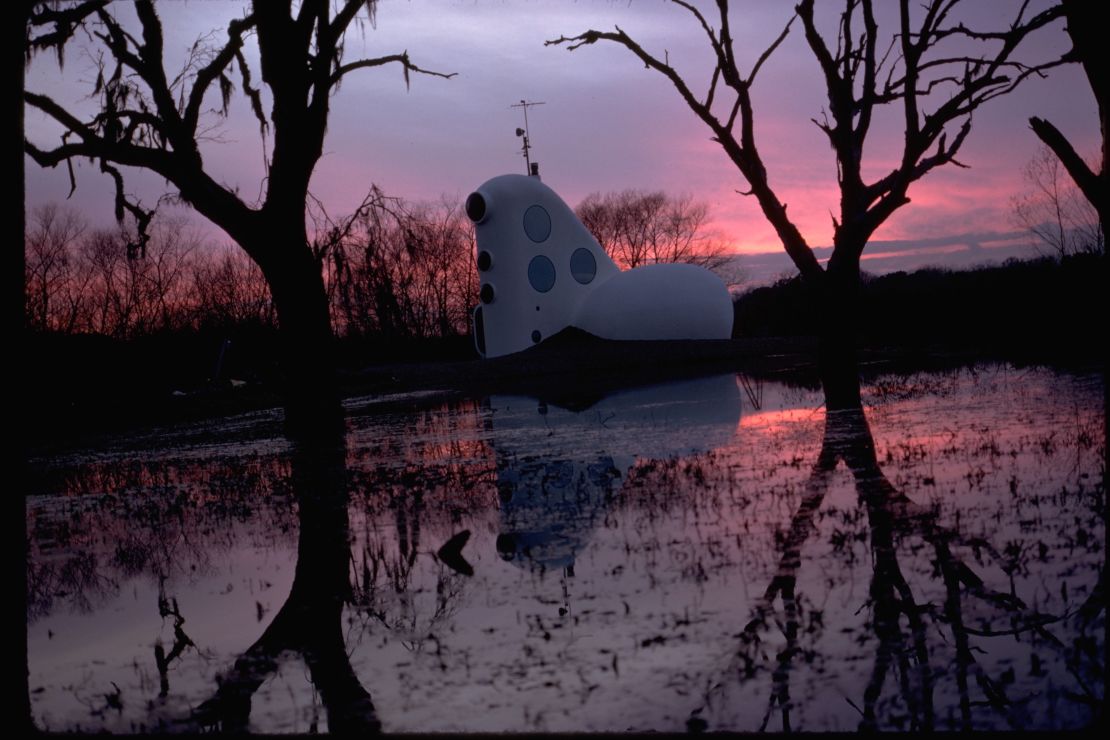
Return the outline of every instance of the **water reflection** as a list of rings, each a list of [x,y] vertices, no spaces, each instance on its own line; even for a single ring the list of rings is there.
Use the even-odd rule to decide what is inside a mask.
[[[1007,694],[1007,686],[1014,683],[1014,668],[995,676],[975,657],[984,648],[972,645],[972,638],[1005,638],[1026,635],[1051,649],[1062,650],[1066,647],[1045,628],[1065,617],[1032,609],[1013,591],[994,590],[977,572],[983,566],[955,555],[953,544],[990,549],[989,542],[969,538],[941,523],[936,510],[914,502],[890,482],[879,467],[871,430],[861,407],[827,412],[822,446],[807,481],[804,494],[779,547],[778,567],[739,637],[739,672],[744,679],[752,677],[767,630],[779,629],[786,643],[774,658],[769,704],[758,729],[764,730],[775,713],[782,731],[791,731],[791,668],[804,654],[799,637],[800,630],[814,628],[813,615],[807,625],[798,599],[797,584],[803,546],[817,531],[813,520],[828,490],[830,475],[842,461],[851,473],[860,502],[866,513],[867,535],[872,559],[866,611],[877,643],[872,671],[862,695],[860,730],[878,730],[878,705],[889,682],[904,714],[902,730],[927,731],[937,729],[934,684],[951,678],[932,656],[929,632],[938,632],[955,651],[954,677],[958,696],[958,729],[974,730],[973,707],[987,706],[1001,714],[1014,729],[1025,726],[1018,716],[1021,710]],[[941,603],[917,599],[899,560],[909,538],[920,538],[932,560],[933,576],[944,589]],[[1077,611],[1081,615],[1080,631],[1085,632],[1099,608],[1097,589]],[[1079,683],[1088,693],[1081,698],[1093,706],[1098,699],[1081,679]],[[691,716],[699,724],[700,707]],[[978,614],[972,621],[967,618],[968,611]],[[973,684],[981,691],[973,697]]]
[[[50,730],[220,729],[277,732],[349,729],[403,731],[787,730],[1075,728],[1093,722],[1104,688],[1102,379],[1000,367],[880,378],[861,389],[862,406],[824,412],[820,391],[770,382],[741,396],[734,376],[628,391],[582,404],[507,397],[430,403],[404,399],[351,419],[345,443],[304,446],[236,428],[227,445],[205,439],[207,453],[171,439],[156,456],[97,455],[43,465],[28,503],[28,643],[35,724]]]
[[[740,633],[733,673],[741,685],[769,668],[771,692],[757,729],[793,730],[792,713],[802,702],[791,691],[792,671],[817,656],[802,635],[823,632],[823,613],[799,597],[798,582],[805,544],[820,533],[815,520],[829,490],[831,476],[842,461],[851,475],[867,529],[855,537],[868,543],[871,557],[865,625],[874,635],[874,658],[859,704],[850,695],[843,698],[859,715],[860,731],[895,728],[917,732],[941,729],[970,731],[994,724],[983,713],[999,716],[1008,730],[1036,727],[1061,709],[1050,699],[1049,716],[1037,716],[1033,700],[1041,692],[1028,688],[1048,676],[1047,663],[1056,663],[1056,680],[1064,670],[1072,688],[1065,691],[1084,724],[1095,721],[1101,705],[1106,671],[1094,646],[1105,632],[1105,572],[1087,587],[1087,598],[1050,611],[1028,603],[1018,594],[1017,574],[1027,575],[1034,551],[1044,563],[1051,547],[1031,537],[1007,541],[1001,552],[991,538],[963,532],[958,516],[953,526],[943,522],[939,506],[918,504],[890,481],[879,465],[874,437],[861,403],[826,411],[822,443],[793,516],[777,542],[778,566]],[[687,720],[689,729],[703,730],[714,699],[712,690]],[[903,561],[929,562],[928,583],[910,583]],[[1065,622],[1074,635],[1069,646],[1047,628]],[[1026,651],[1029,681],[1023,681],[1012,654]],[[847,533],[835,529],[830,543],[834,551],[843,549]],[[1097,520],[1097,508],[1073,519],[1081,527]],[[1100,482],[1089,505],[1104,506],[1104,482]],[[1093,442],[1087,430],[1075,431],[1079,450]],[[769,632],[777,632],[782,644],[769,654],[767,646]],[[1000,568],[1007,578],[1004,586],[991,585],[988,579]],[[938,701],[937,695],[952,691],[954,682],[955,702]],[[994,457],[1003,454],[993,439],[986,448]],[[1018,480],[1010,479],[1010,494],[1017,495]],[[1097,556],[1104,543],[1087,550]],[[1010,643],[997,651],[991,642]],[[1003,651],[1002,667],[995,659]]]
[[[730,374],[624,391],[583,403],[567,403],[568,408],[524,397],[492,396],[490,402],[493,433],[491,443],[496,453],[497,486],[501,516],[496,548],[503,559],[533,568],[563,570],[572,576],[576,556],[584,547],[638,459],[668,461],[725,446],[735,433],[740,417],[740,398],[735,375]]]
[[[292,456],[292,475],[298,511],[299,530],[296,565],[289,595],[260,637],[236,659],[232,668],[218,678],[216,694],[199,705],[189,719],[202,728],[215,728],[225,731],[246,731],[251,710],[251,697],[276,670],[284,652],[297,653],[307,665],[311,683],[318,692],[326,710],[328,728],[333,731],[379,732],[380,726],[371,698],[352,668],[346,649],[341,616],[345,604],[351,601],[348,503],[344,446],[342,438],[330,439],[325,429],[320,437],[295,444]]]

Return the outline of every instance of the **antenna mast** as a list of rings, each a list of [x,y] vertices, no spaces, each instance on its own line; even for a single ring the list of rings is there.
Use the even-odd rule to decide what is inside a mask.
[[[523,155],[526,160],[526,174],[538,177],[538,172],[539,164],[532,164],[530,158],[530,143],[528,125],[527,108],[545,104],[545,101],[532,102],[522,99],[518,104],[512,104],[510,108],[522,108],[524,116],[525,129],[517,128],[515,133],[519,137],[523,137],[523,144],[522,151]]]

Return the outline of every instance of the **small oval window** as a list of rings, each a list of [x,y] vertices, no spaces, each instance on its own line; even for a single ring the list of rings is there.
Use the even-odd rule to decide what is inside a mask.
[[[570,261],[570,268],[573,278],[579,283],[584,285],[590,283],[596,275],[596,261],[591,251],[585,248],[580,248],[573,251]]]
[[[484,198],[479,192],[473,192],[468,197],[465,203],[465,210],[469,218],[476,223],[481,222],[485,217],[487,209],[486,203]]]
[[[549,237],[551,229],[551,222],[550,217],[546,210],[541,206],[537,205],[532,205],[525,211],[523,223],[526,234],[533,242],[540,243],[544,241]]]
[[[531,285],[537,292],[544,293],[548,292],[553,286],[555,282],[555,269],[553,264],[550,259],[542,255],[538,255],[531,260],[528,267],[528,279]]]

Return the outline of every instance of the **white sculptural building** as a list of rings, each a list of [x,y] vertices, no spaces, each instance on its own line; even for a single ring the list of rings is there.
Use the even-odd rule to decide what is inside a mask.
[[[621,271],[562,199],[536,176],[509,174],[489,179],[467,198],[465,209],[476,228],[481,304],[473,310],[474,339],[478,352],[487,359],[523,350],[572,325],[604,339],[629,340],[726,339],[731,336],[733,313],[731,298],[722,280],[707,269],[691,264],[654,264]]]

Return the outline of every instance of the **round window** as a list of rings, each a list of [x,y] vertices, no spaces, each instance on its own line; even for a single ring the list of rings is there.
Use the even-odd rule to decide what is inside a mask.
[[[481,222],[485,217],[487,209],[486,203],[484,198],[479,192],[474,192],[469,195],[465,203],[465,210],[469,218],[476,223]]]
[[[590,283],[596,275],[596,261],[591,251],[585,248],[579,248],[572,253],[570,261],[570,268],[572,276],[579,283],[584,285]]]
[[[523,222],[525,231],[527,235],[533,242],[542,243],[549,237],[551,229],[551,222],[550,217],[546,210],[541,206],[537,205],[532,205],[525,211]]]
[[[538,255],[531,260],[528,266],[528,278],[531,285],[537,292],[544,293],[548,292],[554,285],[556,276],[554,266],[550,259],[542,255]]]

